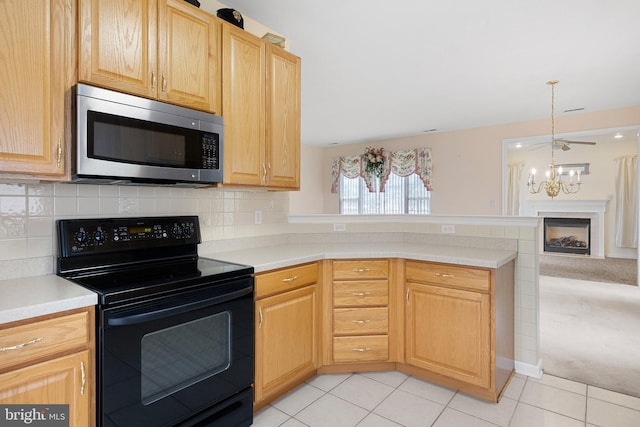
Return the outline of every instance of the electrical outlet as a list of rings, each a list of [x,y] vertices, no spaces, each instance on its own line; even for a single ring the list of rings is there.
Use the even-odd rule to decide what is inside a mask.
[[[346,231],[346,224],[333,224],[333,231]]]
[[[254,214],[254,223],[257,225],[262,224],[262,211],[255,211]]]
[[[455,233],[455,225],[441,225],[441,233]]]

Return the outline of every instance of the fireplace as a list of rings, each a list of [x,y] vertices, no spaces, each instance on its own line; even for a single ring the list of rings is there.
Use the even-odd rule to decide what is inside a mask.
[[[555,252],[573,254],[590,255],[591,251],[591,220],[587,218],[570,218],[564,217],[560,218],[548,217],[544,217],[544,238],[543,240],[544,252]]]

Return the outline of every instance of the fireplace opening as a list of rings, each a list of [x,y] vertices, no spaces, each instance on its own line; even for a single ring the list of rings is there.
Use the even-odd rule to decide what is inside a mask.
[[[590,238],[591,220],[586,218],[550,218],[544,217],[544,252],[554,252],[590,255]]]

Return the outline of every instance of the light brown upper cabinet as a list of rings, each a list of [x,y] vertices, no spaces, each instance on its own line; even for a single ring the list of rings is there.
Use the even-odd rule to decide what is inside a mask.
[[[0,70],[0,84],[2,95],[0,105],[0,170],[3,178],[19,178],[59,180],[65,176],[65,91],[67,86],[65,34],[67,26],[74,23],[72,15],[75,11],[71,2],[64,0],[3,0],[0,4],[0,26],[3,30],[3,35],[0,39],[0,50],[3,56],[3,66]]]
[[[79,80],[88,83],[136,95],[160,100],[187,107],[220,114],[221,104],[219,61],[219,20],[207,12],[199,9],[182,0],[87,0],[79,2]]]
[[[232,25],[222,23],[223,101],[223,115],[225,119],[225,160],[224,185],[233,185],[287,190],[300,188],[300,58],[268,43]]]

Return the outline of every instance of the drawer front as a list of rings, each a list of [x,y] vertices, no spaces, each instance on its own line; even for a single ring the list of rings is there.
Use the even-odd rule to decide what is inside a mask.
[[[261,274],[255,275],[255,299],[287,291],[308,285],[316,283],[318,279],[318,263],[312,263]]]
[[[368,280],[370,281],[334,282],[333,287],[333,291],[334,307],[367,306],[384,306],[388,305],[388,289],[389,285],[387,280]]]
[[[388,338],[385,334],[380,336],[343,337],[334,337],[333,342],[333,348],[334,362],[338,363],[343,362],[385,361],[389,359],[388,342]]]
[[[0,329],[0,370],[13,366],[30,362],[34,360],[52,356],[63,352],[88,348],[90,337],[90,323],[89,312],[81,312],[12,327],[5,329]]]
[[[384,279],[389,277],[389,260],[347,260],[343,261],[333,261],[333,280],[342,280],[379,278]]]
[[[388,334],[388,309],[385,307],[378,307],[374,308],[356,308],[334,309],[334,335],[363,335],[384,334]]]
[[[490,288],[490,270],[433,263],[425,263],[408,261],[405,265],[405,276],[407,281],[416,281],[448,286],[465,288],[484,292],[488,292]]]

